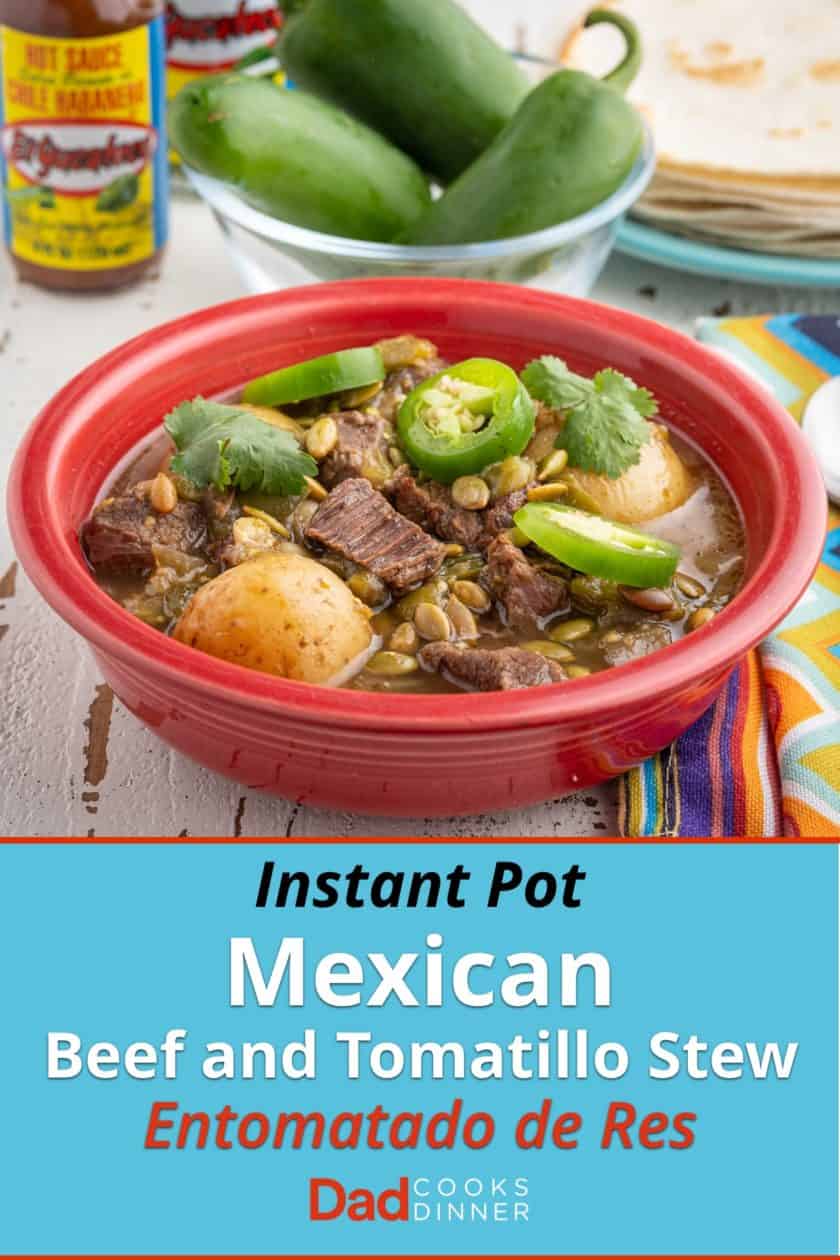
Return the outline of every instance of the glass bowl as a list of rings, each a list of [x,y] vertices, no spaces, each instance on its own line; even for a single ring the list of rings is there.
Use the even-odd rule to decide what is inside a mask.
[[[460,246],[406,246],[349,239],[300,228],[249,207],[231,187],[184,166],[183,170],[194,191],[210,207],[222,231],[229,253],[248,293],[260,294],[308,283],[363,277],[393,278],[407,276],[458,277],[523,284],[574,296],[586,296],[600,273],[613,246],[621,218],[643,192],[653,175],[655,163],[653,138],[646,126],[643,149],[624,183],[611,197],[581,216],[529,235]],[[560,66],[537,57],[514,54],[535,82]]]

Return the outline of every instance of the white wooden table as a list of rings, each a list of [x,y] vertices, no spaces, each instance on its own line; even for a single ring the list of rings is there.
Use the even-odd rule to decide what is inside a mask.
[[[0,529],[0,667],[4,686],[0,708],[0,826],[3,834],[42,835],[287,835],[586,835],[615,832],[615,786],[609,785],[525,811],[459,820],[399,820],[359,817],[298,806],[242,787],[203,770],[167,748],[120,705],[105,687],[83,642],[48,609],[15,563],[4,515]],[[11,456],[29,420],[69,377],[124,339],[188,311],[241,295],[238,280],[224,253],[219,232],[203,206],[176,201],[173,241],[160,278],[118,295],[84,298],[59,296],[16,284],[8,268],[0,269],[0,379],[4,412],[0,424],[0,479],[4,484]],[[679,275],[614,255],[593,296],[690,331],[695,317],[723,309],[738,314],[787,309],[836,311],[840,297],[827,292],[779,291]]]

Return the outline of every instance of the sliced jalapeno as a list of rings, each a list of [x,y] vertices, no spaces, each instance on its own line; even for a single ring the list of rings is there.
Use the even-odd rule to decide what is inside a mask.
[[[246,386],[243,393],[243,402],[266,406],[274,406],[296,403],[374,384],[384,379],[385,370],[381,352],[373,346],[348,349],[325,355],[284,368],[251,381]]]
[[[479,472],[509,455],[518,455],[525,448],[534,431],[535,409],[528,393],[513,370],[501,362],[484,358],[473,358],[450,367],[424,381],[411,392],[401,405],[398,417],[398,431],[403,448],[413,464],[439,482],[452,483],[459,477]]]
[[[639,588],[667,586],[676,570],[680,554],[679,549],[671,543],[577,508],[552,502],[526,504],[514,514],[514,523],[536,545],[571,568],[588,575]]]

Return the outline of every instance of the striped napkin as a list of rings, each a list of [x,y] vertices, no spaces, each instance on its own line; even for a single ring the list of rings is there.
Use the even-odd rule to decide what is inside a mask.
[[[782,626],[738,665],[713,706],[676,743],[622,777],[619,828],[627,836],[840,836],[840,512],[831,515],[822,562],[809,589]],[[800,423],[808,399],[819,385],[840,373],[840,316],[786,315],[699,321],[698,338],[738,359],[766,383]]]

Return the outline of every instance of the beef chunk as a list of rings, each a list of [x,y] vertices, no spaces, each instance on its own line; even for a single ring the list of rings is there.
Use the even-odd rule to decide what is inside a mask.
[[[452,500],[449,488],[436,482],[419,483],[410,475],[404,474],[396,477],[391,484],[390,489],[397,510],[410,520],[446,540],[461,544],[469,550],[477,549],[483,534],[483,512],[472,511],[457,507]]]
[[[389,422],[395,425],[398,410],[407,395],[422,381],[443,370],[446,364],[440,357],[433,357],[424,361],[399,368],[388,373],[380,391],[368,404]]]
[[[202,496],[201,502],[207,521],[208,532],[207,553],[212,562],[225,569],[239,562],[235,557],[238,549],[233,540],[233,526],[242,513],[240,505],[233,489],[221,493],[213,487],[208,487]]]
[[[487,566],[484,576],[484,582],[490,592],[501,604],[505,611],[507,623],[512,629],[526,629],[552,614],[568,607],[569,603],[566,583],[560,578],[547,573],[533,566],[522,551],[504,535],[495,537],[487,549]]]
[[[380,415],[355,410],[333,414],[338,430],[338,441],[329,455],[320,464],[320,478],[327,487],[332,487],[349,478],[364,477],[379,489],[394,472],[387,455],[388,441],[385,422]]]
[[[667,623],[659,622],[640,622],[626,625],[616,625],[607,630],[601,637],[599,643],[605,659],[610,666],[620,665],[645,656],[670,644],[672,640],[671,629]]]
[[[172,512],[160,515],[153,509],[143,488],[136,487],[129,493],[106,499],[94,508],[93,512],[82,528],[82,542],[92,567],[118,573],[150,573],[155,567],[154,546],[162,546],[189,555],[203,556],[207,541],[207,517],[201,504],[180,500]]]
[[[493,538],[513,524],[513,514],[528,500],[525,490],[510,493],[483,511],[473,511],[461,508],[454,504],[449,487],[433,482],[418,483],[410,474],[400,474],[395,477],[388,487],[398,511],[431,532],[448,541],[459,543],[469,550],[484,549]]]
[[[370,571],[381,578],[397,596],[423,582],[439,569],[444,557],[444,547],[415,524],[396,512],[386,499],[363,478],[353,478],[341,482],[322,503],[312,519],[306,533],[307,541],[322,544]]]
[[[566,680],[566,675],[562,666],[538,653],[514,647],[506,647],[499,649],[459,648],[456,644],[436,642],[425,645],[418,654],[418,659],[424,668],[441,672],[456,684],[469,689],[484,691],[518,689],[545,685]]]
[[[527,491],[523,489],[512,492],[498,500],[482,513],[483,521],[483,542],[485,546],[499,534],[513,525],[513,516],[527,501]]]

